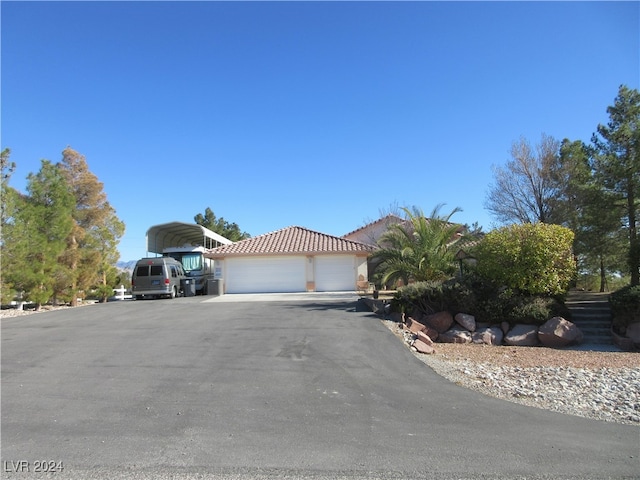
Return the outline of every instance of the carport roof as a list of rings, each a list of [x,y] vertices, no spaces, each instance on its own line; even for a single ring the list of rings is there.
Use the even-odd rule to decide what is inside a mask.
[[[213,258],[221,258],[229,256],[262,255],[278,255],[331,253],[336,254],[367,254],[374,250],[372,246],[359,242],[321,233],[297,226],[293,226],[234,243],[218,247],[209,252],[206,256]]]
[[[232,244],[232,242],[224,237],[198,224],[191,224],[180,222],[171,222],[164,224],[156,225],[149,228],[147,232],[147,251],[160,254],[166,247],[180,247],[185,245],[202,246],[209,248],[213,248],[222,245]]]

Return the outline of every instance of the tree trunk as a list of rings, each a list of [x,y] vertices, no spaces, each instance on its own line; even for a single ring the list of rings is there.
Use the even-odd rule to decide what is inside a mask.
[[[629,249],[629,263],[631,271],[631,285],[640,285],[640,246],[637,236],[635,194],[635,185],[632,178],[630,178],[628,184],[629,185],[627,199],[629,227],[629,240],[630,244]]]
[[[604,257],[600,255],[600,293],[605,292],[606,286],[606,272],[604,262]]]
[[[78,295],[77,278],[77,273],[78,263],[77,258],[78,244],[75,233],[73,231],[71,234],[71,239],[69,248],[71,251],[71,257],[72,261],[70,266],[71,276],[71,298],[70,305],[75,308],[78,304],[77,299]],[[78,226],[74,225],[74,230]]]

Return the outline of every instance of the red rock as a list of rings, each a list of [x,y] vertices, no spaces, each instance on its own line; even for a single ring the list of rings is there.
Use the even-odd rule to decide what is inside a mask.
[[[419,340],[419,339],[414,342],[413,346],[415,347],[418,352],[426,354],[432,354],[436,351],[435,350],[432,346],[427,344],[421,340]]]
[[[409,330],[413,333],[415,333],[420,332],[425,330],[425,325],[412,319],[411,318],[411,322],[409,326]]]
[[[425,328],[423,331],[432,341],[436,341],[439,335],[438,331],[429,326],[425,326]]]
[[[444,311],[423,317],[423,322],[428,326],[433,328],[439,333],[445,332],[450,329],[454,321],[453,317],[449,311]]]
[[[416,333],[417,339],[428,345],[433,345],[433,339],[429,337],[427,333],[422,331],[420,331]]]
[[[535,325],[517,324],[504,336],[504,344],[512,346],[538,346],[540,342],[538,338],[538,329]]]
[[[561,317],[553,317],[542,325],[538,331],[538,338],[543,345],[553,348],[561,348],[570,345],[582,343],[583,338],[583,334],[578,327],[574,324]]]

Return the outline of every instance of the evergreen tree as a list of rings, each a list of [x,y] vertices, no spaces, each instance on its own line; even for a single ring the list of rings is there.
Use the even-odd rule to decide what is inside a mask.
[[[109,203],[102,184],[94,174],[90,172],[85,157],[68,146],[62,153],[62,160],[59,165],[70,187],[75,200],[75,206],[73,214],[73,228],[67,239],[67,247],[61,260],[67,269],[67,278],[72,305],[76,304],[76,299],[93,287],[98,287],[101,296],[104,301],[112,292],[115,271],[114,266],[118,258],[117,244],[124,233],[124,225],[118,218],[114,209]]]
[[[15,169],[15,163],[10,161],[10,149],[6,148],[0,154],[0,303],[4,304],[11,300],[15,294],[11,284],[7,281],[7,277],[6,273],[11,262],[10,250],[6,247],[11,244],[10,240],[14,221],[14,216],[17,202],[19,198],[17,191],[8,185],[11,176]]]
[[[610,194],[596,181],[592,165],[593,150],[582,142],[565,139],[562,143],[558,162],[553,171],[555,181],[562,186],[554,200],[554,223],[570,228],[575,233],[574,252],[579,262],[580,271],[588,273],[598,273],[600,278],[600,291],[606,291],[607,272],[620,271],[625,270],[619,253],[625,249],[620,234],[620,218],[622,211],[618,208],[612,208],[613,203]]]
[[[631,276],[631,285],[640,285],[640,242],[637,231],[640,208],[640,91],[621,85],[612,107],[608,107],[609,121],[607,125],[598,125],[597,132],[591,138],[596,149],[595,164],[596,179],[608,194],[606,199],[608,207],[613,210],[622,209],[624,225],[627,231],[628,245],[628,266]]]
[[[235,223],[231,223],[225,220],[223,217],[217,218],[211,208],[207,207],[204,214],[198,213],[194,218],[195,223],[204,227],[234,242],[249,238],[251,236],[246,232],[242,232],[239,226]]]
[[[43,160],[40,171],[36,174],[29,174],[27,189],[28,195],[16,198],[16,205],[13,214],[13,222],[7,226],[8,236],[2,236],[8,265],[4,273],[14,289],[24,293],[24,300],[34,302],[37,309],[52,298],[55,292],[56,281],[64,276],[59,260],[66,247],[66,239],[73,227],[72,215],[74,200],[67,183],[59,168],[48,161]]]

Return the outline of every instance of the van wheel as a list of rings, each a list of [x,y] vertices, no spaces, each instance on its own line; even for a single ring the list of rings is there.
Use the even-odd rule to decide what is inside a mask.
[[[174,286],[171,292],[170,297],[172,299],[176,298],[177,294],[177,288]]]

